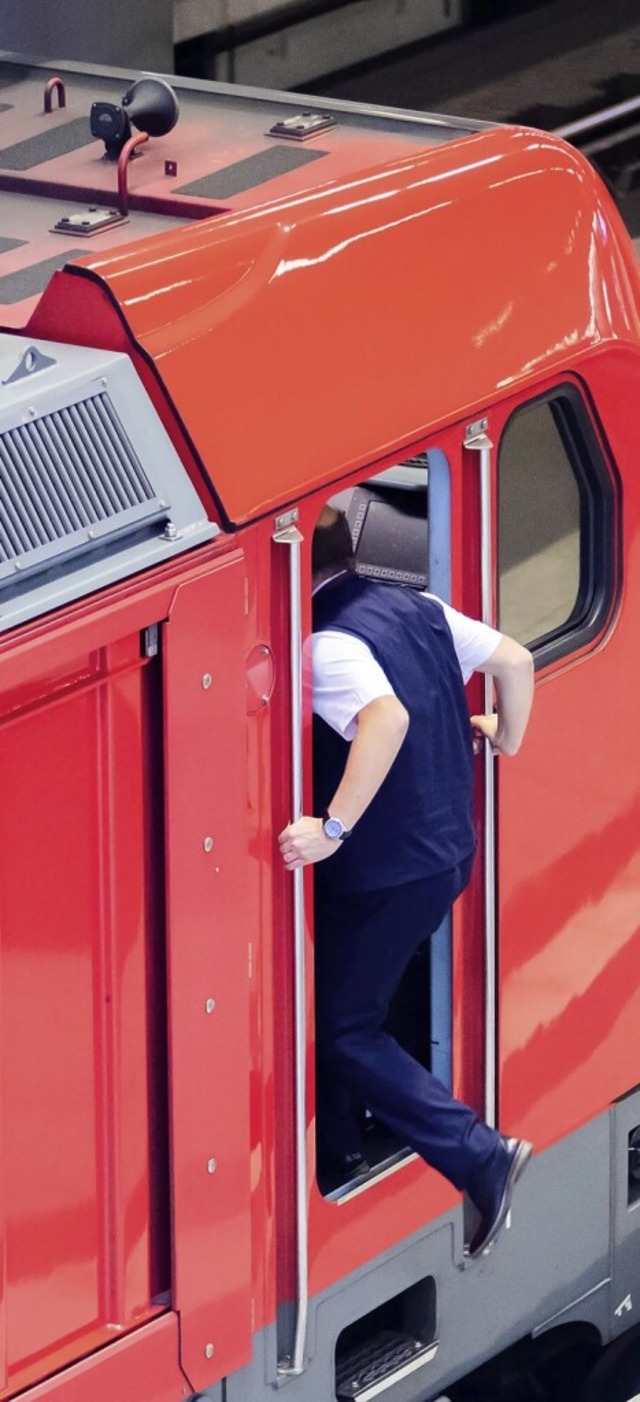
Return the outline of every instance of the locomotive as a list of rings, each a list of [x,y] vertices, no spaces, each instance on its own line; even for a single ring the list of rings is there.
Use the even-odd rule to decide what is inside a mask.
[[[640,281],[634,248],[607,191],[583,157],[556,137],[526,129],[210,84],[5,57],[0,64],[0,766],[0,986],[2,1002],[2,1398],[42,1402],[266,1402],[280,1391],[293,1402],[433,1402],[506,1351],[585,1358],[585,1397],[625,1402],[640,1391],[640,1074],[635,1034],[640,1016],[640,778],[634,755],[639,700],[640,496],[634,414],[640,383]],[[523,752],[509,765],[487,753],[477,758],[477,860],[470,888],[406,974],[392,1011],[395,1034],[486,1118],[536,1147],[506,1231],[486,1258],[468,1259],[469,1209],[452,1187],[367,1115],[364,1129],[371,1172],[356,1181],[322,1185],[315,1169],[313,891],[309,873],[284,871],[275,836],[311,800],[312,706],[304,641],[311,631],[311,535],[323,506],[338,499],[348,515],[361,574],[431,591],[519,638],[536,657],[536,702]],[[470,713],[492,705],[472,678]]]

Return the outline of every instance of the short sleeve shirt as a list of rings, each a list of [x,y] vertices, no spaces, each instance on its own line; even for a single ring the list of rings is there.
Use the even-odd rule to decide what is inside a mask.
[[[325,630],[313,634],[312,644],[313,692],[313,710],[347,741],[352,741],[356,732],[356,717],[361,709],[375,699],[395,693],[385,673],[364,641],[354,635],[336,630]],[[502,634],[484,623],[469,618],[425,590],[424,597],[434,599],[442,606],[450,631],[465,685],[474,670],[486,662],[500,643]]]

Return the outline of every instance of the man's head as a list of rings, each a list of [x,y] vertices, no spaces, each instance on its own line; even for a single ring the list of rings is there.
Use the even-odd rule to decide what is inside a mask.
[[[354,555],[350,529],[345,514],[333,507],[327,505],[322,509],[313,535],[312,552],[312,567],[314,579],[318,580],[328,577],[341,570],[350,570],[354,568]]]

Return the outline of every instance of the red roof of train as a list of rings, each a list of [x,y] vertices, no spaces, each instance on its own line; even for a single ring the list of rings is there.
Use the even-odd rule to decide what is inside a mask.
[[[195,94],[210,122],[222,95],[222,117],[233,127],[248,180],[247,129],[254,122],[261,152],[279,151],[280,173],[230,197],[235,207],[184,223],[175,221],[181,195],[167,201],[174,216],[165,227],[120,226],[122,246],[92,249],[68,270],[56,274],[29,326],[36,333],[50,327],[65,288],[74,304],[97,281],[116,305],[132,336],[152,361],[231,522],[259,516],[352,469],[415,443],[436,425],[473,414],[502,393],[576,361],[577,355],[612,339],[640,343],[640,290],[632,247],[607,193],[584,158],[556,138],[526,129],[480,127],[382,114],[377,122],[353,108],[333,109],[338,125],[323,134],[320,155],[282,173],[282,151],[291,144],[269,145],[264,123],[290,98],[213,89]],[[99,160],[94,145],[58,159],[85,172]],[[143,181],[157,194],[160,142]],[[43,177],[41,167],[21,177],[23,202],[28,182]],[[59,325],[58,339],[73,338],[74,327]],[[133,189],[142,179],[135,169],[128,176]],[[185,118],[183,144],[195,130]]]

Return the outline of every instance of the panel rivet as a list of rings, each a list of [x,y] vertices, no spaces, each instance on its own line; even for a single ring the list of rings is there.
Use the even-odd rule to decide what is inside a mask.
[[[217,1167],[217,1160],[214,1158],[209,1158],[207,1165],[207,1170],[209,1174],[215,1174]]]
[[[206,690],[210,688],[212,684],[212,675],[209,673],[205,673],[202,678],[202,687]]]
[[[215,1348],[213,1343],[207,1343],[204,1350],[205,1356],[208,1359],[212,1358],[215,1352]]]
[[[212,998],[208,998],[205,1003],[205,1010],[207,1014],[211,1014],[215,1009],[215,1000]]]
[[[214,844],[214,839],[210,836],[206,836],[203,841],[203,847],[206,852],[211,852],[213,848]]]

